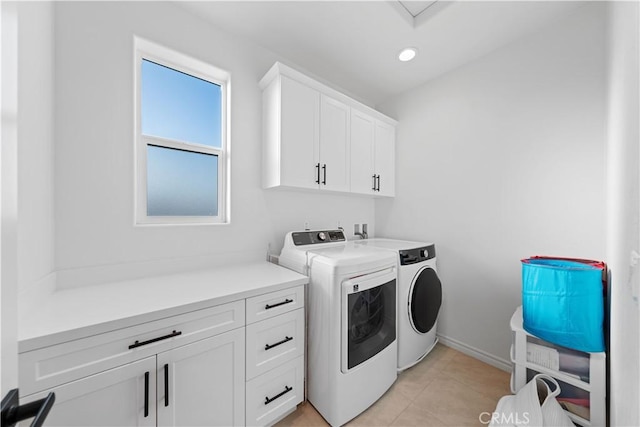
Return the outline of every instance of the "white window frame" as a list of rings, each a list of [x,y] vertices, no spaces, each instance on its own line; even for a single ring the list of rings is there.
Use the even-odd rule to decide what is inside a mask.
[[[230,178],[229,133],[230,74],[225,71],[197,59],[141,38],[134,35],[134,98],[135,108],[134,131],[135,135],[134,162],[135,187],[134,192],[134,225],[220,224],[228,224],[230,220],[229,176]],[[151,61],[215,84],[221,87],[221,147],[217,148],[206,145],[143,135],[141,127],[141,72],[143,59]],[[197,153],[218,155],[218,216],[147,216],[147,149],[148,145],[170,148]]]

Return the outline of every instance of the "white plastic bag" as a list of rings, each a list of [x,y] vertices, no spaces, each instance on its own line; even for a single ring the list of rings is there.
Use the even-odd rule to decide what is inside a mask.
[[[504,396],[499,401],[491,419],[490,427],[506,426],[565,427],[574,427],[573,423],[557,401],[556,397],[560,392],[560,387],[553,377],[543,374],[538,374],[514,395]],[[549,383],[555,386],[553,390],[549,387]]]

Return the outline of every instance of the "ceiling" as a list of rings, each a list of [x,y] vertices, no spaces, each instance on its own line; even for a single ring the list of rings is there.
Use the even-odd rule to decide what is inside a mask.
[[[285,58],[288,64],[309,72],[335,87],[371,105],[377,105],[392,96],[419,86],[425,82],[541,28],[584,4],[578,1],[457,1],[306,1],[208,1],[180,2],[179,4],[226,31],[251,40]],[[398,51],[407,46],[418,47],[418,55],[412,62],[403,63],[397,60]]]

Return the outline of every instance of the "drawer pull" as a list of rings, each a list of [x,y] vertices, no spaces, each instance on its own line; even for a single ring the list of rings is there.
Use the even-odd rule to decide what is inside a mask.
[[[284,302],[283,300],[282,302],[270,305],[269,304],[265,305],[265,310],[271,309],[279,306],[284,305],[293,302],[295,302],[291,299],[286,298]]]
[[[175,329],[172,333],[161,337],[156,338],[146,341],[140,342],[137,340],[131,345],[127,348],[131,349],[146,345],[152,343],[170,338],[181,335],[183,333],[180,331],[175,331]]]
[[[271,398],[267,397],[265,397],[265,405],[269,404],[270,403],[284,395],[294,389],[291,387],[285,386],[285,390],[275,396]]]
[[[148,417],[149,413],[149,372],[145,372],[145,382],[144,401],[144,418]]]
[[[265,346],[265,350],[269,350],[280,345],[290,341],[293,340],[293,337],[286,336],[285,339],[274,344],[266,344]]]

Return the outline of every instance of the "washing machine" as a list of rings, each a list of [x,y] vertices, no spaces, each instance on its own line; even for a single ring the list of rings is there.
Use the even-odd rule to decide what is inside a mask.
[[[388,250],[395,254],[398,270],[398,371],[404,370],[421,361],[435,346],[437,342],[436,331],[437,321],[442,301],[442,288],[436,267],[436,252],[434,244],[390,239],[375,238],[354,241],[355,245]]]
[[[309,276],[309,283],[307,289],[307,399],[331,426],[341,426],[358,415],[379,399],[397,379],[397,337],[396,333],[397,289],[397,262],[393,253],[365,246],[348,244],[342,230],[291,232],[287,234],[278,264]]]

